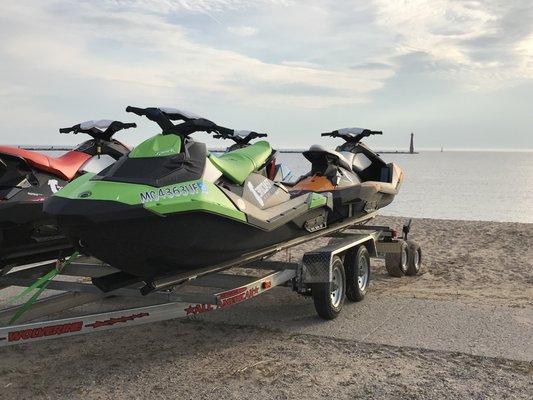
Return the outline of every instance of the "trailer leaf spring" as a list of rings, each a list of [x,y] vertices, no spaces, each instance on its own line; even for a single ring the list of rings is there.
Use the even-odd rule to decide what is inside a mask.
[[[9,324],[13,324],[18,319],[32,306],[46,288],[50,282],[63,268],[79,257],[79,253],[75,251],[68,259],[63,262],[58,262],[55,268],[36,280],[33,284],[25,289],[20,293],[11,298],[9,302],[18,300],[34,291],[35,292],[18,310],[9,321]]]

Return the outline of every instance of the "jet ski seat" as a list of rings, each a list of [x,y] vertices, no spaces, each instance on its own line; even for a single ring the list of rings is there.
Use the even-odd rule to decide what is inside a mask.
[[[249,146],[242,148],[217,156],[210,154],[209,157],[211,161],[223,174],[225,176],[233,182],[239,184],[243,184],[249,174],[259,169],[268,159],[272,152],[272,149],[269,143],[265,141],[259,141]]]
[[[304,152],[304,157],[308,153],[325,153],[330,155],[337,159],[340,166],[348,170],[352,170],[351,160],[349,160],[341,153],[327,148],[321,145],[315,144],[310,147],[308,151]]]
[[[2,153],[22,158],[27,161],[30,165],[36,168],[53,174],[64,180],[71,180],[76,174],[83,164],[91,158],[91,156],[85,153],[76,151],[70,151],[58,158],[50,157],[41,153],[9,146],[0,146],[0,154]]]

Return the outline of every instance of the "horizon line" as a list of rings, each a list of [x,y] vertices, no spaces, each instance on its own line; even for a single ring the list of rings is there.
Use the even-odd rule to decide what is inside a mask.
[[[527,149],[503,148],[443,148],[441,152],[502,152],[527,153],[533,152],[533,148]],[[15,144],[11,146],[22,148],[39,150],[44,151],[55,151],[70,150],[78,146],[76,145],[29,145]],[[377,153],[382,152],[388,152],[402,154],[412,154],[406,149],[382,148],[384,149],[375,150]],[[302,152],[307,150],[307,148],[279,148],[275,150],[282,152]],[[420,152],[440,152],[441,148],[428,147],[430,148],[415,148],[415,153]],[[210,151],[225,151],[225,148],[211,148]]]

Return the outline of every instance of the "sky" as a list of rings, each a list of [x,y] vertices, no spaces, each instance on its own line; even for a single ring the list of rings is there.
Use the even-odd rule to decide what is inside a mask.
[[[138,123],[140,128],[117,134],[119,139],[133,145],[160,131],[156,125],[124,111],[126,106],[168,106],[191,111],[226,127],[267,132],[276,148],[304,148],[316,142],[334,146],[333,139],[322,139],[319,133],[352,126],[384,131],[384,135],[366,140],[371,145],[381,149],[407,149],[410,135],[413,131],[417,148],[533,150],[533,2],[529,0],[420,0],[312,1],[270,0],[138,0],[44,1],[19,0],[0,2],[0,142],[7,144],[76,144],[85,138],[58,134],[58,128],[87,120],[105,118]],[[219,147],[227,145],[198,132],[197,139]]]

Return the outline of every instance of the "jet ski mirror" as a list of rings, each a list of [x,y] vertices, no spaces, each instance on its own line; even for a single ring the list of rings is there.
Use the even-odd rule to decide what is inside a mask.
[[[67,128],[60,128],[59,132],[64,134],[71,133],[75,134],[80,133],[85,133],[97,140],[110,141],[113,135],[119,131],[125,129],[134,128],[138,126],[134,123],[124,123],[120,121],[107,120],[104,119],[100,120],[91,120],[80,123]]]
[[[186,137],[195,132],[199,132],[203,131],[209,133],[214,133],[222,135],[228,135],[234,130],[220,126],[209,120],[192,113],[178,110],[178,109],[164,107],[160,108],[155,107],[143,108],[128,106],[125,110],[140,116],[144,116],[159,125],[163,134],[175,134]],[[175,125],[172,121],[180,120],[185,122]]]

